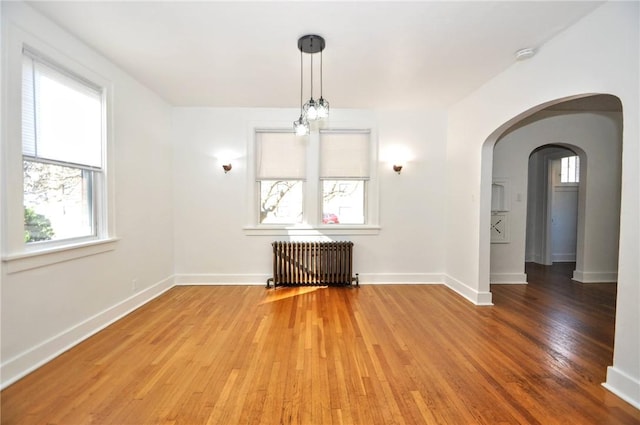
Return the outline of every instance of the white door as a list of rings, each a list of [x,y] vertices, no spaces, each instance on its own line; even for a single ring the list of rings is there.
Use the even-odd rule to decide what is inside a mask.
[[[552,262],[576,262],[577,235],[578,197],[578,183],[562,183],[560,180],[560,168],[561,160],[554,160],[552,166],[553,172],[551,200],[551,257]]]

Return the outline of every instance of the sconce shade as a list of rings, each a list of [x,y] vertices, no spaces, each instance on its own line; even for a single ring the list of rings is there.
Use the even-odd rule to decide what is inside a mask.
[[[228,163],[230,164],[226,164],[222,165],[223,169],[225,173],[225,174],[229,172],[232,168],[232,164]]]
[[[398,174],[400,174],[403,167],[402,165],[393,165],[393,170]]]

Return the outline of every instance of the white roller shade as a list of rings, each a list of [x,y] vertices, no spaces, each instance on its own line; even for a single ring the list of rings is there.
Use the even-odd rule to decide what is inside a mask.
[[[81,78],[60,70],[55,65],[47,63],[25,52],[23,56],[22,123],[23,154],[35,158],[96,168],[102,168],[102,142],[103,136],[102,89],[87,82]]]
[[[370,132],[320,132],[320,179],[336,179],[347,178],[368,179],[370,174]]]
[[[289,179],[293,180],[298,179],[305,179],[306,175],[305,165],[306,143],[306,139],[298,137],[292,132],[278,132],[256,131],[256,180],[271,179]]]

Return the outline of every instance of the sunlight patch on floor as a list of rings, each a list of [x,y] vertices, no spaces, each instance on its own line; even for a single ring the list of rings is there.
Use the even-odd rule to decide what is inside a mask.
[[[278,301],[284,299],[290,298],[301,295],[309,293],[314,292],[320,289],[326,289],[328,286],[303,286],[299,287],[290,287],[274,289],[269,291],[267,298],[259,303],[261,305]]]

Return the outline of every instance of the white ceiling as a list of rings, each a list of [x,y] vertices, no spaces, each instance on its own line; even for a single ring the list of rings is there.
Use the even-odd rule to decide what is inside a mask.
[[[377,1],[211,2],[158,1],[152,2],[46,1],[29,4],[84,41],[172,104],[182,106],[259,107],[299,107],[300,56],[296,40],[304,34],[315,33],[325,37],[327,46],[324,52],[324,96],[337,108],[384,108],[447,107],[514,63],[514,52],[523,47],[544,48],[545,42],[599,6],[602,2],[552,1],[386,2]],[[305,85],[310,80],[305,73]]]

